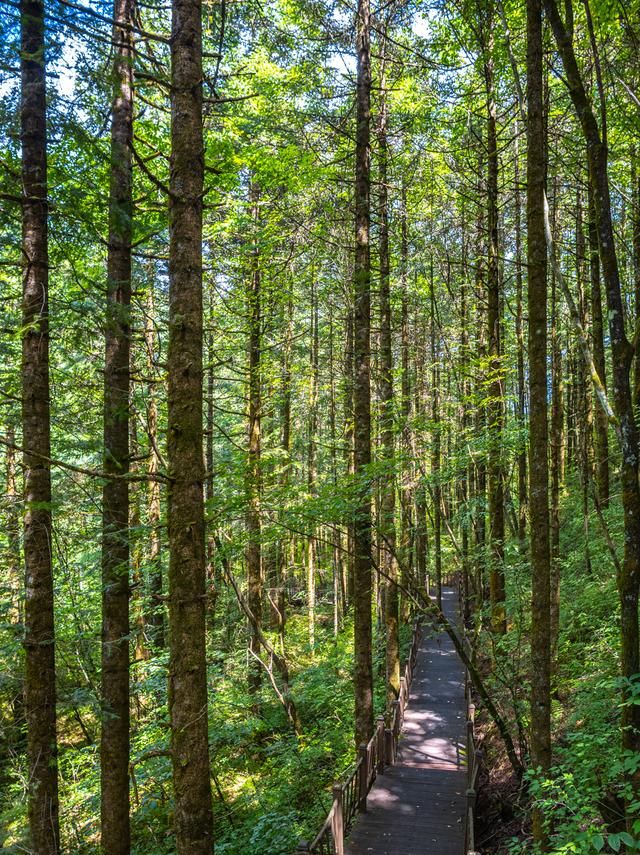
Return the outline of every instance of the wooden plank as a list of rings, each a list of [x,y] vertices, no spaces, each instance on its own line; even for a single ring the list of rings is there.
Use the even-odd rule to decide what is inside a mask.
[[[422,640],[398,753],[397,764],[378,777],[368,797],[368,812],[357,819],[345,848],[345,855],[461,855],[464,849],[467,777],[465,747],[466,706],[464,692],[464,669],[446,633],[434,634],[425,629]],[[452,622],[456,622],[457,601],[454,589],[443,589],[444,611]]]

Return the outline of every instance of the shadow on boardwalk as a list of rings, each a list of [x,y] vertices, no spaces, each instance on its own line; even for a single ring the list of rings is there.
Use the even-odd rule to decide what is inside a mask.
[[[346,846],[346,855],[462,855],[464,849],[467,775],[464,752],[466,712],[464,688],[464,669],[446,633],[431,634],[425,628],[399,746],[397,762],[378,777],[367,799],[367,812],[358,818]],[[457,623],[457,595],[455,589],[443,589],[443,610],[452,623]]]

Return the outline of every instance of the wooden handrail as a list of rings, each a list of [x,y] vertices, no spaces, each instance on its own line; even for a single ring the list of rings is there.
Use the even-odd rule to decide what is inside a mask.
[[[385,716],[379,716],[372,736],[368,743],[359,746],[356,766],[343,783],[335,783],[332,790],[333,800],[332,806],[320,830],[311,843],[301,840],[295,853],[311,853],[315,855],[344,855],[344,844],[346,836],[358,812],[367,812],[367,796],[378,775],[383,774],[385,767],[394,765],[397,755],[397,748],[415,669],[420,639],[419,617],[415,623],[409,652],[402,677],[398,699],[392,702],[388,711],[389,728],[385,726]]]
[[[475,823],[477,796],[477,781],[482,753],[477,747],[475,732],[475,706],[472,701],[471,683],[468,670],[465,668],[465,697],[467,708],[466,736],[467,769],[468,779],[466,795],[467,799],[467,806],[465,828],[465,855],[477,855],[475,848]],[[471,659],[471,644],[465,633],[464,642],[467,653]]]

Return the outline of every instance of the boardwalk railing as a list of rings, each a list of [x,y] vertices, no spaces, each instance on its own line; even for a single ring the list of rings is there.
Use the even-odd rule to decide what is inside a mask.
[[[385,716],[379,716],[373,736],[368,743],[360,745],[356,766],[343,783],[333,785],[333,805],[319,832],[312,842],[300,841],[296,852],[317,855],[344,855],[344,844],[345,838],[359,812],[366,812],[367,796],[378,775],[383,773],[385,766],[394,765],[397,754],[397,748],[413,678],[420,638],[419,620],[415,622],[409,654],[402,677],[398,699],[393,701],[390,712],[389,727],[385,727]]]
[[[475,733],[475,706],[472,701],[471,683],[468,671],[465,668],[465,695],[467,710],[466,733],[466,749],[468,778],[467,789],[467,809],[465,827],[465,855],[476,855],[475,844],[475,822],[477,795],[477,781],[482,753],[478,748]],[[469,656],[471,656],[471,647],[469,641],[465,638],[465,645]]]

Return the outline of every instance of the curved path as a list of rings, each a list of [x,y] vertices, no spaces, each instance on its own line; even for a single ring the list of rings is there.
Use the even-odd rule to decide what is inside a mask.
[[[462,855],[464,850],[467,776],[465,746],[466,707],[464,689],[464,668],[445,632],[433,633],[425,625],[395,766],[386,769],[377,779],[367,799],[367,812],[358,818],[345,847],[345,855]],[[457,625],[457,591],[446,587],[443,591],[443,610],[452,624]]]

